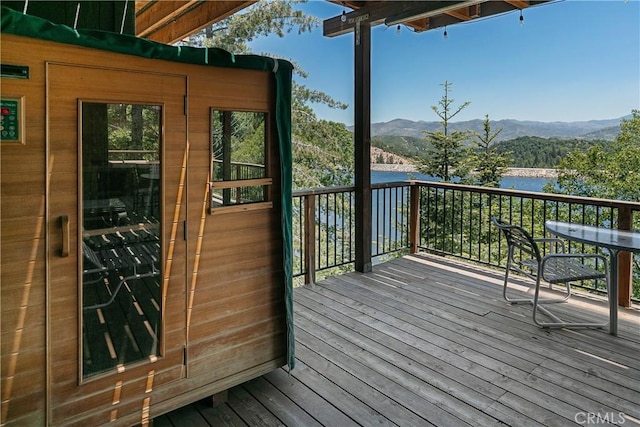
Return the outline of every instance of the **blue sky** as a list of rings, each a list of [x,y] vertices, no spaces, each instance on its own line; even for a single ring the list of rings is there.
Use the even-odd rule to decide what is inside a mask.
[[[375,26],[372,31],[372,96],[371,119],[374,123],[399,118],[430,121],[439,119],[431,109],[442,96],[442,82],[452,82],[451,95],[457,104],[467,101],[472,103],[453,120],[483,119],[486,113],[492,120],[507,119],[549,121],[575,121],[618,118],[640,108],[640,0],[565,0],[523,10],[524,25],[520,24],[518,12],[448,27],[446,40],[441,29],[416,34],[403,25],[399,33],[395,27]],[[256,40],[251,46],[256,53],[267,53],[289,58],[310,75],[301,82],[311,89],[321,90],[350,106],[347,110],[334,110],[321,106],[313,106],[319,118],[353,124],[353,33],[330,38],[322,37],[322,28],[308,34],[288,34],[283,38],[269,37]],[[341,6],[318,0],[301,5],[301,9],[323,20],[342,13]]]

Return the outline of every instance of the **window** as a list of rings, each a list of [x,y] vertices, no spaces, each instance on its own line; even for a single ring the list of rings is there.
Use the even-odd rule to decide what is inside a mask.
[[[268,189],[273,180],[269,177],[267,149],[268,122],[266,113],[212,110],[211,115],[211,210],[235,206],[237,210],[244,210],[264,208],[272,205],[269,201]]]

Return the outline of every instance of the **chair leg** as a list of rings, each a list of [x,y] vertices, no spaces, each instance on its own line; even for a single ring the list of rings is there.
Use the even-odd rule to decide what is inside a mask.
[[[508,295],[508,284],[509,274],[511,267],[510,261],[508,261],[506,267],[504,280],[503,287],[503,298],[511,304],[532,303],[532,299],[528,298],[516,299],[510,298]]]
[[[522,298],[518,299],[510,298],[508,294],[509,263],[508,262],[503,287],[503,298],[511,304],[531,304],[533,307],[533,320],[536,325],[543,328],[603,328],[608,326],[608,322],[602,323],[576,322],[568,322],[564,321],[547,309],[543,304],[554,304],[567,302],[572,294],[571,288],[569,283],[565,283],[566,295],[561,298],[540,298],[540,288],[541,284],[540,275],[536,281],[534,294],[533,298]],[[547,322],[539,320],[538,316],[540,311],[552,320]],[[607,288],[609,288],[609,280],[608,271],[606,271]]]
[[[559,329],[560,328],[604,328],[608,326],[609,322],[600,323],[584,322],[568,322],[564,321],[543,306],[543,301],[539,297],[540,280],[536,280],[536,288],[533,303],[533,320],[536,325],[543,328]],[[540,311],[553,320],[550,322],[545,322],[538,319],[538,313]],[[605,272],[606,276],[607,288],[609,291],[610,285],[609,276],[607,267],[605,265]],[[568,299],[571,294],[570,284],[566,282],[567,291],[567,295],[564,301],[568,300]]]
[[[129,280],[134,279],[138,279],[157,276],[158,272],[154,269],[147,273],[135,273],[120,280],[114,291],[113,291],[109,300],[105,302],[89,306],[83,307],[83,310],[87,310],[107,307],[114,301],[123,284]]]
[[[509,261],[507,263],[503,287],[503,298],[511,304],[534,304],[534,298],[510,298],[508,295],[508,281],[511,264]],[[538,304],[543,304],[562,303],[567,301],[571,295],[571,291],[570,286],[566,284],[567,293],[564,297],[560,298],[546,298],[538,299]],[[551,287],[551,284],[548,285]]]

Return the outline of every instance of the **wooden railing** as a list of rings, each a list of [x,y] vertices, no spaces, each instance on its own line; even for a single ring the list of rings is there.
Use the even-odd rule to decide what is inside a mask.
[[[547,236],[543,223],[549,219],[630,230],[640,230],[640,216],[633,213],[640,211],[640,203],[461,185],[418,181],[372,184],[372,254],[375,261],[391,254],[422,251],[441,255],[452,256],[503,269],[507,248],[498,230],[490,224],[493,216],[524,227],[536,237]],[[316,281],[316,273],[335,268],[344,268],[355,261],[354,246],[355,223],[353,186],[294,191],[294,275],[303,277],[306,284]],[[640,301],[640,271],[634,271],[631,253],[621,253],[619,260],[619,272],[620,304],[628,306],[631,300]],[[599,250],[572,243],[570,249],[582,252]],[[594,292],[606,293],[604,288],[588,288]]]
[[[159,162],[159,154],[158,150],[123,150],[110,149],[108,152],[108,158],[109,162],[114,163],[147,163],[151,161]]]

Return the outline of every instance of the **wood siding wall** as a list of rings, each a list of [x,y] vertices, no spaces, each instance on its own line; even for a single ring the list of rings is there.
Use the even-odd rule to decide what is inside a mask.
[[[3,425],[99,425],[115,419],[115,425],[131,425],[228,388],[283,365],[286,354],[284,292],[280,222],[279,159],[274,125],[270,126],[272,135],[268,155],[273,184],[269,197],[275,204],[271,209],[229,213],[209,213],[208,196],[210,128],[210,108],[274,112],[274,83],[270,73],[172,63],[110,53],[2,34],[2,63],[30,66],[29,80],[1,79],[1,96],[25,96],[26,144],[0,146],[1,169],[0,274],[2,369],[2,406],[1,421]],[[78,329],[73,319],[80,313],[76,296],[67,294],[64,303],[52,300],[54,278],[47,284],[49,270],[47,240],[56,237],[46,231],[56,226],[48,216],[50,198],[47,192],[47,164],[50,145],[62,139],[47,135],[45,96],[47,88],[46,61],[64,64],[186,76],[188,101],[186,138],[165,138],[165,156],[182,156],[187,152],[183,210],[188,226],[182,253],[175,255],[184,258],[184,288],[168,295],[184,302],[166,305],[171,319],[177,319],[178,325],[166,325],[166,348],[177,348],[186,342],[186,363],[178,354],[108,375],[108,380],[79,384],[78,369],[57,358],[57,351],[78,354],[77,340],[64,341],[53,353],[51,344],[61,331],[51,329],[55,319],[70,317],[70,331]],[[174,213],[179,182],[170,181],[170,173],[165,184],[164,207],[167,217]],[[64,375],[73,377],[62,381],[58,370],[66,366]],[[68,268],[76,271],[77,261],[70,260]],[[71,80],[64,83],[73,91],[75,81]],[[69,129],[78,127],[75,116]],[[70,194],[71,204],[78,197]]]

